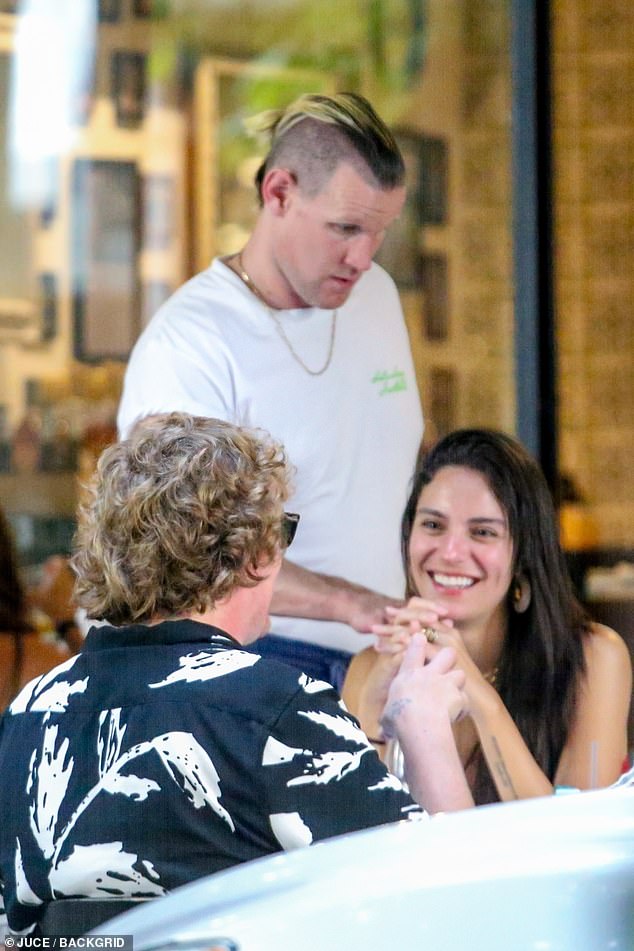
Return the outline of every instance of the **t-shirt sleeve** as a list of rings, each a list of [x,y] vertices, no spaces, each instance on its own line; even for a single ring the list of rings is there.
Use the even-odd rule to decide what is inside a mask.
[[[263,749],[262,762],[271,830],[284,850],[307,845],[325,838],[416,816],[426,815],[405,790],[401,782],[388,771],[354,718],[347,711],[332,686],[303,676],[300,687],[270,730]]]
[[[233,389],[223,349],[210,346],[205,354],[182,341],[169,341],[164,334],[139,343],[132,355],[127,368],[117,421],[120,437],[125,438],[138,420],[156,414],[175,411],[233,421],[234,410],[228,399]]]

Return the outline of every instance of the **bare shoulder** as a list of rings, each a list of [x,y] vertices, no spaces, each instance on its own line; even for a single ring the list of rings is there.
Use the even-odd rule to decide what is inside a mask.
[[[605,625],[597,623],[592,623],[589,636],[585,639],[584,652],[588,673],[590,677],[594,672],[598,673],[627,675],[631,682],[632,672],[632,664],[629,650],[624,640],[617,632]]]
[[[376,650],[372,647],[367,647],[356,654],[349,665],[348,672],[351,672],[357,676],[363,677],[370,673],[378,657]]]
[[[373,647],[369,647],[362,650],[353,657],[348,668],[342,690],[342,698],[348,709],[354,711],[357,707],[360,690],[371,672],[376,662],[378,655]]]

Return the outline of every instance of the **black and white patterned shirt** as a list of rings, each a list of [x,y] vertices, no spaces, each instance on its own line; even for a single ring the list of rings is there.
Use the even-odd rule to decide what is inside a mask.
[[[386,768],[331,686],[245,650],[222,630],[186,619],[124,628],[103,627],[90,630],[83,652],[27,685],[13,702],[0,723],[0,876],[9,926],[15,931],[31,931],[50,900],[68,897],[122,898],[160,895],[196,878],[276,851],[306,845],[331,836],[410,817],[425,815]]]

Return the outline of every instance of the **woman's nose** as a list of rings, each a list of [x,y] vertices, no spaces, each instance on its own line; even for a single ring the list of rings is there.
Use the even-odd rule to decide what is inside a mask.
[[[440,547],[442,556],[449,561],[458,561],[465,558],[467,551],[467,540],[464,535],[456,533],[447,533],[442,538]]]

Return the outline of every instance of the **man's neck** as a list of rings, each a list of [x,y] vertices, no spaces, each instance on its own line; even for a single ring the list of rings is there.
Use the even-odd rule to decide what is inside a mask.
[[[271,252],[272,241],[265,233],[265,223],[260,220],[256,225],[252,234],[242,250],[225,261],[241,278],[253,293],[267,306],[278,310],[303,308],[308,306],[292,288],[278,267],[274,256]]]
[[[261,624],[254,619],[253,605],[254,593],[256,589],[237,587],[225,598],[217,602],[211,607],[203,611],[191,611],[185,613],[181,616],[200,623],[219,628],[229,634],[243,646],[250,644],[261,634]]]

